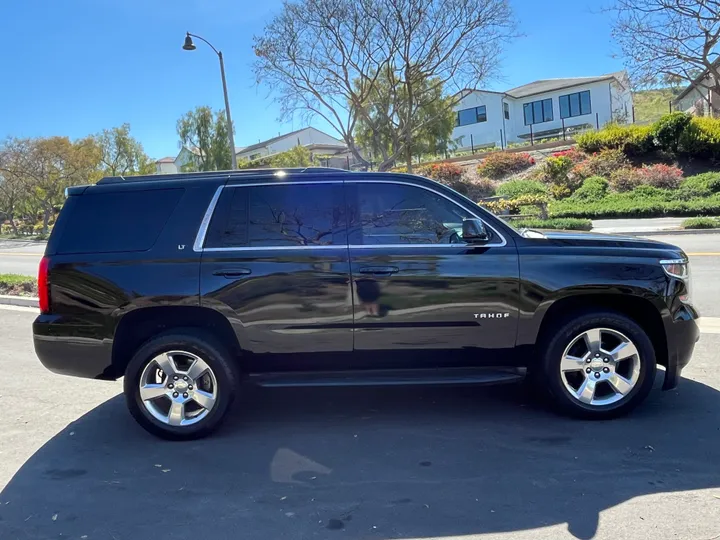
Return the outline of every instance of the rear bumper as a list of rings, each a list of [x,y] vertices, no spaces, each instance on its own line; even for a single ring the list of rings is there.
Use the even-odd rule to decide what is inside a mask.
[[[696,322],[698,314],[692,307],[684,306],[675,313],[673,321],[666,328],[666,333],[668,348],[668,358],[665,378],[662,389],[669,390],[677,387],[683,368],[690,362],[695,345],[700,335],[699,328]]]
[[[113,380],[117,378],[112,365],[112,340],[103,338],[101,329],[94,325],[78,324],[74,321],[68,321],[60,316],[46,315],[39,315],[33,323],[33,337],[35,352],[42,364],[51,371],[60,374],[78,377],[108,380]]]

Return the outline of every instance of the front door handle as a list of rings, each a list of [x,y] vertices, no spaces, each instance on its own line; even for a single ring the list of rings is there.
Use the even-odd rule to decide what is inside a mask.
[[[373,267],[365,267],[360,269],[359,272],[362,274],[368,274],[380,276],[384,276],[393,274],[399,271],[399,267],[389,266],[377,266]]]
[[[233,278],[237,278],[243,276],[251,274],[251,270],[246,268],[233,268],[229,269],[222,269],[214,271],[212,275],[225,277],[229,279]]]

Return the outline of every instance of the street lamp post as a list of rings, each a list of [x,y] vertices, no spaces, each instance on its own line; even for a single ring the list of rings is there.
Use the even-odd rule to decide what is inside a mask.
[[[234,135],[227,88],[223,57],[222,52],[217,50],[210,42],[198,35],[187,32],[184,44],[182,49],[191,51],[197,49],[193,42],[192,37],[198,38],[210,46],[217,55],[219,59],[224,96],[226,117],[228,126],[228,138],[230,147],[232,163],[232,169],[237,170],[237,159],[235,151]]]

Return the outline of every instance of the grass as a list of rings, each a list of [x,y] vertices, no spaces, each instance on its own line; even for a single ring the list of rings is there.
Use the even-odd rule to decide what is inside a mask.
[[[510,222],[515,228],[542,229],[571,230],[581,230],[588,231],[592,229],[592,223],[590,219],[567,218],[551,218],[546,220],[538,219],[511,220]]]
[[[669,102],[676,96],[678,92],[671,88],[661,88],[639,91],[633,93],[633,99],[635,107],[635,121],[638,123],[648,123],[657,121],[661,117],[669,112]]]
[[[716,218],[706,217],[697,217],[684,220],[680,226],[684,229],[712,229],[720,227],[720,220]]]
[[[34,277],[16,274],[0,274],[0,295],[27,296],[37,296],[37,283]]]

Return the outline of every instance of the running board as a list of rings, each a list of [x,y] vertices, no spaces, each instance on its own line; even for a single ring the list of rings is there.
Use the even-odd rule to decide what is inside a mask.
[[[249,380],[255,384],[265,387],[342,386],[374,386],[419,385],[497,384],[517,382],[523,379],[526,372],[525,368],[440,368],[435,369],[371,370],[261,373],[250,375]]]

